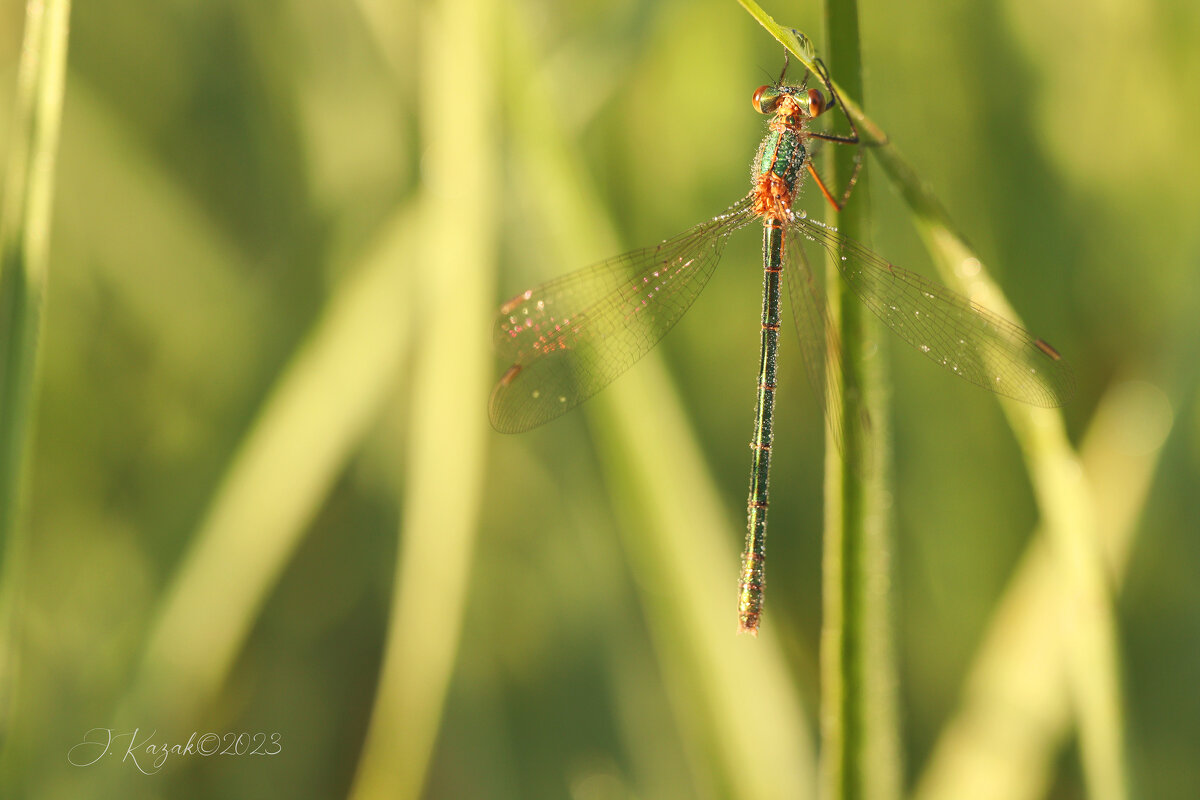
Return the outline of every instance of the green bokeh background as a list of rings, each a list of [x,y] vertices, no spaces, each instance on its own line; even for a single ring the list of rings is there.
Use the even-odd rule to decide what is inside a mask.
[[[402,525],[418,472],[463,491],[476,526],[462,626],[437,594],[425,598],[423,633],[461,639],[421,796],[433,798],[721,797],[726,788],[711,775],[645,605],[657,589],[630,569],[628,524],[645,509],[623,506],[603,452],[613,434],[601,411],[583,410],[525,436],[486,434],[486,391],[501,365],[435,387],[444,396],[483,386],[459,424],[483,437],[483,461],[452,448],[415,463],[410,445],[428,432],[420,350],[433,339],[478,352],[489,319],[469,298],[483,292],[490,308],[529,284],[675,233],[721,210],[743,193],[762,124],[748,98],[779,71],[781,48],[734,2],[507,2],[492,10],[479,80],[453,80],[430,65],[458,58],[455,13],[435,4],[291,0],[76,0],[72,24],[32,473],[19,699],[4,776],[13,797],[342,797],[349,792],[372,711],[403,537],[441,535]],[[1131,450],[1154,448],[1165,418],[1173,421],[1117,593],[1130,770],[1141,797],[1200,798],[1200,411],[1196,391],[1200,302],[1200,5],[1163,1],[860,2],[867,108],[950,210],[1026,322],[1073,363],[1081,391],[1064,412],[1072,437],[1082,437],[1104,395],[1127,383],[1156,402]],[[156,675],[139,667],[154,623],[243,443],[256,433],[267,400],[335,297],[392,230],[399,212],[406,257],[394,259],[394,318],[403,335],[366,424],[329,467],[261,608],[243,609],[248,634],[217,694],[186,720],[120,716],[125,697]],[[912,785],[959,700],[964,673],[1038,518],[1023,463],[995,400],[893,346],[895,602],[906,781]],[[755,233],[733,242],[707,291],[659,349],[681,404],[675,418],[701,457],[679,468],[709,472],[729,550],[727,576],[710,590],[727,601],[730,648],[756,645],[734,636],[736,568],[744,520],[761,280]],[[820,614],[822,428],[790,337],[784,344],[775,454],[767,613],[791,682],[809,710],[816,705]],[[464,306],[423,296],[430,242],[420,242],[430,190],[430,135],[481,103],[495,110],[485,139],[494,176],[440,175],[489,211],[488,269],[463,268]],[[193,730],[282,732],[284,751],[273,760],[178,758],[154,777],[111,763],[73,768],[65,755],[89,730],[118,720],[178,741]],[[933,272],[901,202],[875,169],[871,189],[875,250],[919,272]],[[9,114],[24,8],[12,0],[0,4],[0,114]],[[567,163],[589,195],[583,220],[557,221],[543,189]],[[348,402],[334,381],[293,425],[301,443]],[[1049,797],[1084,797],[1073,742],[1056,757]],[[819,6],[772,4],[767,11],[821,40]],[[568,163],[539,140],[535,114],[549,115],[567,142]],[[272,478],[286,486],[308,457],[302,447]],[[746,675],[746,731],[755,730],[755,678]],[[455,221],[462,238],[487,228],[469,215]],[[379,348],[366,338],[340,357]]]

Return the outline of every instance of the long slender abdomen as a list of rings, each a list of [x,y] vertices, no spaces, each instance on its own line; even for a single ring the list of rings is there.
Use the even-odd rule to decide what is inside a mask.
[[[762,611],[765,582],[765,544],[768,501],[768,484],[771,446],[773,437],[773,413],[777,376],[776,361],[780,323],[782,254],[784,232],[782,220],[768,218],[764,225],[764,283],[761,326],[760,358],[754,431],[751,443],[752,463],[748,505],[748,521],[739,592],[739,630],[756,635]]]

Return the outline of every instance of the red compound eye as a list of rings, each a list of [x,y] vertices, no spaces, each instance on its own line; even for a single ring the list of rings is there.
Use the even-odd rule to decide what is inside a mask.
[[[825,101],[821,93],[816,89],[808,89],[809,109],[809,113],[811,117],[815,117],[821,114],[825,109]]]
[[[769,114],[775,111],[779,103],[782,94],[774,87],[769,85],[762,85],[754,93],[752,99],[752,104],[756,111],[763,114]]]

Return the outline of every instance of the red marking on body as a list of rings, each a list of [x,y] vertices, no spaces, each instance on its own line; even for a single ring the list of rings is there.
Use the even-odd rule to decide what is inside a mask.
[[[770,221],[781,221],[785,219],[791,207],[793,195],[783,178],[772,171],[768,171],[758,177],[753,191],[754,201],[753,209],[755,214],[766,218]]]
[[[805,116],[804,111],[799,102],[791,94],[785,94],[780,97],[779,105],[775,111],[775,115],[769,124],[770,130],[791,130],[797,132],[801,132]]]

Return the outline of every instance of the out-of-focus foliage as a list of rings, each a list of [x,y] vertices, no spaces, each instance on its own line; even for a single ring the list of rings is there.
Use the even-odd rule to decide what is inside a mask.
[[[718,797],[733,794],[713,709],[690,700],[727,678],[705,661],[673,662],[661,611],[676,584],[645,579],[659,550],[638,550],[637,526],[711,507],[705,523],[727,534],[728,570],[707,588],[725,614],[729,649],[783,653],[779,676],[743,675],[744,723],[728,733],[754,742],[763,685],[787,687],[799,743],[816,732],[822,428],[790,338],[781,357],[765,642],[735,638],[734,602],[751,433],[761,266],[754,232],[739,236],[701,299],[660,348],[682,405],[668,422],[687,442],[658,474],[613,473],[627,443],[614,444],[603,411],[585,410],[525,436],[483,435],[487,454],[456,448],[461,430],[423,416],[439,396],[470,410],[462,430],[485,427],[487,376],[479,374],[480,293],[497,304],[529,284],[683,230],[743,195],[762,122],[748,98],[779,73],[781,50],[734,2],[562,3],[527,0],[493,5],[478,77],[461,80],[450,66],[471,4],[294,1],[96,0],[74,3],[34,454],[19,693],[4,765],[5,797],[342,797],[351,790],[376,699],[396,574],[429,576],[435,591],[418,599],[420,648],[451,653],[443,714],[434,720],[421,797]],[[1117,591],[1132,779],[1142,797],[1200,797],[1200,696],[1193,687],[1200,668],[1200,410],[1196,390],[1200,305],[1199,7],[1169,1],[951,3],[861,1],[866,109],[904,151],[976,245],[1026,323],[1073,362],[1081,391],[1065,412],[1073,437],[1085,438],[1104,396],[1133,397],[1123,439],[1103,456],[1113,475],[1155,449],[1173,419]],[[894,346],[896,601],[908,781],[915,782],[959,701],[964,674],[1038,520],[1022,465],[995,401]],[[281,734],[277,757],[171,755],[161,773],[145,777],[117,754],[82,768],[66,755],[95,728],[134,729],[158,744],[183,742],[194,732]],[[476,521],[462,596],[439,596],[442,561],[395,571],[411,537],[442,537],[438,523],[413,529],[414,486],[463,486],[461,515]],[[874,250],[917,271],[931,272],[901,204],[882,179],[873,179]],[[481,265],[444,264],[437,256],[446,191],[481,192],[490,221],[464,216],[442,238],[488,236]],[[0,8],[0,123],[6,137],[24,4],[8,0]],[[438,150],[447,127],[480,119],[479,103],[492,112],[469,140],[484,142],[489,178]],[[214,687],[179,677],[211,655],[216,641],[232,649]],[[588,215],[563,221],[551,185],[586,186]],[[767,6],[775,18],[819,36],[818,5]],[[1049,796],[1082,796],[1075,757],[1059,757]],[[712,493],[675,500],[675,471],[711,482]],[[622,502],[633,479],[677,507]],[[429,353],[461,350],[468,374],[425,363]],[[569,147],[564,159],[539,137],[548,118]],[[456,297],[428,287],[445,278],[477,282]],[[205,572],[197,547],[228,536]],[[200,575],[201,595],[180,590],[182,574]]]

